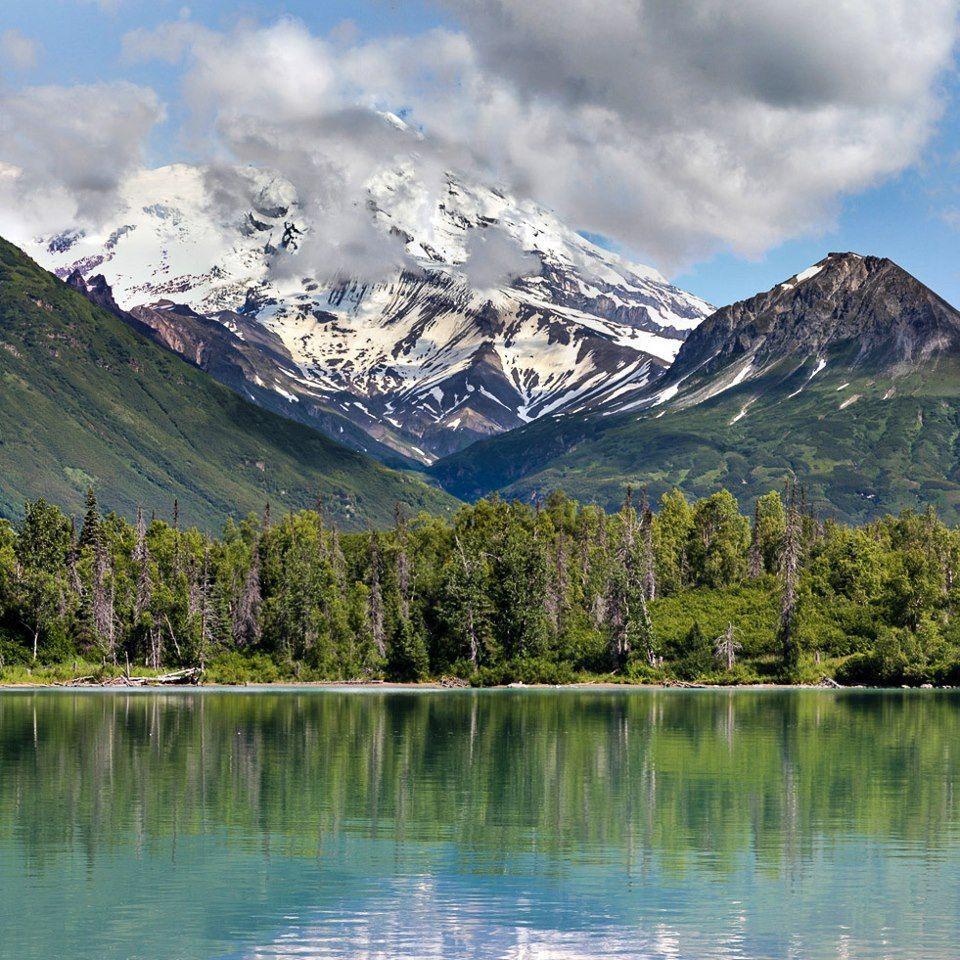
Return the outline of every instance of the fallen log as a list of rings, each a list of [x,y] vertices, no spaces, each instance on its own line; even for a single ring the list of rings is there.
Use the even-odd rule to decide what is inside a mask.
[[[181,670],[155,676],[142,677],[126,676],[103,678],[99,678],[94,675],[79,677],[57,684],[57,686],[70,687],[96,686],[101,687],[133,687],[158,686],[185,683],[198,684],[204,671],[198,667],[192,667]]]

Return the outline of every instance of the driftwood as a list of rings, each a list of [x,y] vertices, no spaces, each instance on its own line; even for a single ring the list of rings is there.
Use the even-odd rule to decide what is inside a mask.
[[[156,676],[142,677],[135,677],[127,675],[110,678],[100,678],[95,675],[77,677],[56,685],[64,687],[96,686],[103,687],[132,687],[157,686],[186,683],[195,684],[199,682],[203,672],[200,667],[193,667]]]
[[[829,677],[823,677],[817,686],[828,688],[837,689],[843,688],[841,684]]]
[[[454,688],[458,689],[467,688],[471,685],[464,679],[452,676],[443,676],[438,680],[438,685],[443,688]]]

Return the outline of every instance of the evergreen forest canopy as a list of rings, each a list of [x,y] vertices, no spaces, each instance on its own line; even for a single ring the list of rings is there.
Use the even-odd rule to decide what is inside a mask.
[[[946,527],[931,510],[885,517],[858,527],[818,519],[800,487],[760,496],[751,517],[742,515],[734,497],[725,489],[690,504],[678,490],[665,493],[654,510],[643,495],[630,495],[616,514],[577,504],[558,491],[537,506],[491,498],[460,509],[452,519],[397,514],[391,530],[343,534],[325,516],[323,505],[272,519],[269,512],[227,524],[219,538],[160,519],[130,523],[116,514],[102,515],[91,491],[81,523],[41,498],[27,503],[20,523],[0,522],[0,680],[57,680],[92,671],[98,676],[198,667],[209,682],[456,678],[479,685],[604,679],[626,682],[815,682],[834,676],[841,684],[960,684],[960,593],[955,574],[960,562],[960,531]]]

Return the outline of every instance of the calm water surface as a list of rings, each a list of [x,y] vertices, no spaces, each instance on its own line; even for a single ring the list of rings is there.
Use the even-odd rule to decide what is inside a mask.
[[[954,960],[960,951],[960,697],[949,692],[647,691],[419,692],[13,692],[0,694],[0,956],[14,960],[145,958],[584,958]]]

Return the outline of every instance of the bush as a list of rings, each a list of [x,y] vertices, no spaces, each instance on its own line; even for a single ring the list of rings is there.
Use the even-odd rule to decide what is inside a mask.
[[[263,683],[276,682],[282,679],[281,672],[276,663],[268,656],[261,654],[244,654],[234,651],[216,656],[207,666],[203,682],[214,684],[235,685],[253,682]]]
[[[493,667],[484,667],[471,677],[472,685],[479,687],[501,686],[513,683],[555,685],[574,683],[576,676],[570,664],[553,662],[542,659],[529,658],[512,660]]]
[[[841,664],[837,671],[837,680],[844,684],[859,684],[875,686],[917,686],[932,679],[932,670],[920,654],[916,638],[910,631],[899,628],[884,628],[879,634],[874,650],[853,655]]]

